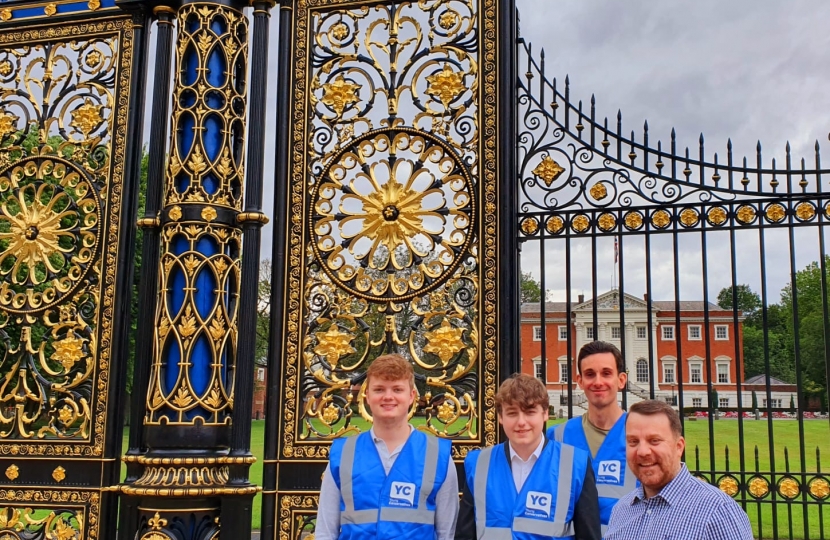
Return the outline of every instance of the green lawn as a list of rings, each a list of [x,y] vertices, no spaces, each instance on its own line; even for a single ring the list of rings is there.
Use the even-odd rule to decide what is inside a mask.
[[[790,471],[801,471],[798,424],[790,420],[775,420],[773,424],[774,455],[776,471],[784,472],[788,458]],[[715,422],[715,464],[718,471],[740,472],[740,450],[737,420],[722,419]],[[756,471],[755,448],[758,452],[758,471],[770,472],[770,451],[767,421],[746,420],[744,424],[744,455],[747,474]],[[707,471],[710,465],[708,424],[706,420],[688,421],[684,422],[687,445],[686,461],[691,470]],[[816,456],[830,456],[830,424],[825,420],[804,421],[804,434],[807,471],[814,472],[818,470]],[[777,503],[776,508],[778,519],[777,527],[781,538],[789,538],[792,527],[792,538],[805,538],[803,510],[800,504]],[[762,538],[772,538],[773,504],[748,502],[746,509],[757,535],[760,523]],[[820,505],[814,504],[809,507],[809,538],[830,537],[830,501]],[[252,421],[252,452],[258,459],[251,469],[252,482],[261,484],[264,437],[264,421]],[[260,528],[261,516],[260,507],[261,495],[257,495],[254,502],[252,526],[256,529]],[[364,430],[369,426],[360,418],[353,420],[354,425]],[[824,457],[822,471],[830,470],[830,459]],[[729,452],[729,467],[726,466],[726,448]],[[418,424],[423,423],[423,419],[415,418],[412,423]],[[551,420],[548,425],[558,424],[563,420]],[[822,532],[820,518],[825,524]],[[128,445],[125,433],[124,448]]]

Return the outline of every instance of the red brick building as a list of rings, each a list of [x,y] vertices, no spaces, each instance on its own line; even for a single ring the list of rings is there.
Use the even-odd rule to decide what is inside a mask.
[[[584,344],[595,339],[612,342],[619,347],[625,342],[624,358],[629,377],[630,403],[647,396],[652,379],[658,397],[671,401],[678,391],[678,382],[682,376],[685,406],[708,406],[707,383],[711,380],[718,397],[718,407],[737,407],[736,380],[743,380],[742,343],[742,317],[739,312],[737,325],[732,311],[723,309],[710,302],[708,306],[708,329],[705,323],[705,307],[702,301],[680,301],[680,319],[678,327],[674,301],[652,301],[650,325],[647,300],[624,294],[624,325],[621,325],[620,292],[612,289],[597,298],[598,328],[594,329],[593,318],[594,302],[581,296],[568,315],[565,302],[545,302],[545,325],[542,324],[542,307],[539,303],[523,304],[521,311],[521,343],[522,371],[542,379],[542,345],[544,336],[547,372],[546,383],[553,404],[558,405],[562,394],[567,395],[568,330],[571,334],[572,373],[576,375],[576,354]],[[744,407],[750,407],[751,390],[742,389]],[[580,391],[574,382],[575,405],[582,403]],[[651,353],[654,362],[648,362]]]

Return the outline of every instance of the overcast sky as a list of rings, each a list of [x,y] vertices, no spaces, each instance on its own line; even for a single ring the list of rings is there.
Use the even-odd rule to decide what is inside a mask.
[[[830,70],[827,59],[830,48],[830,2],[823,0],[686,0],[669,2],[657,0],[518,0],[522,36],[533,43],[534,51],[545,48],[548,76],[570,77],[572,99],[588,102],[592,93],[597,97],[597,117],[613,117],[622,110],[625,130],[641,132],[644,120],[648,120],[651,143],[668,140],[672,126],[677,130],[678,147],[696,147],[699,134],[704,132],[709,156],[716,151],[724,157],[727,138],[732,138],[736,160],[746,154],[754,159],[755,142],[762,141],[766,165],[773,156],[782,159],[785,143],[790,140],[795,158],[805,157],[811,166],[815,140],[830,149]],[[702,299],[700,234],[683,236],[679,248],[682,299]],[[788,241],[785,232],[766,236],[769,303],[777,302],[780,289],[790,280]],[[674,299],[674,274],[670,238],[652,239],[652,286],[655,299]],[[710,296],[730,283],[729,237],[724,234],[707,236]],[[760,290],[759,242],[757,232],[738,235],[738,280]],[[625,289],[640,296],[645,290],[645,252],[642,239],[625,240]],[[275,106],[279,9],[274,11],[270,39],[267,142],[275,144]],[[573,244],[572,291],[591,295],[590,245]],[[546,246],[546,286],[557,299],[564,299],[565,271],[561,246]],[[817,231],[813,228],[799,231],[795,239],[798,268],[818,258]],[[613,242],[607,238],[598,245],[599,292],[612,286]],[[270,145],[266,152],[265,211],[272,215],[274,153]],[[522,268],[541,278],[538,247],[526,245],[522,253]],[[272,224],[264,228],[262,258],[271,257]]]

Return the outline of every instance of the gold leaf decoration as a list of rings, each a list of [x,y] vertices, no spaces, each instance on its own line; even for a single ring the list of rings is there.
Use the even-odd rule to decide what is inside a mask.
[[[616,219],[614,215],[609,213],[603,213],[598,219],[598,224],[601,230],[605,231],[609,231],[613,229],[616,225]]]
[[[17,132],[17,122],[20,118],[4,111],[0,115],[0,139],[4,138],[8,135]],[[9,62],[9,73],[11,69]],[[4,62],[8,64],[8,61]]]
[[[57,7],[55,3],[48,3],[44,8],[44,13],[46,16],[50,16],[54,15],[57,11]]]
[[[12,71],[13,67],[10,61],[6,60],[5,60],[1,62],[0,63],[0,75],[5,76],[9,75]]]
[[[685,208],[680,214],[680,219],[681,224],[687,227],[692,227],[698,224],[699,220],[699,215],[697,211],[690,208]]]
[[[206,221],[210,222],[214,221],[217,217],[217,211],[212,207],[205,207],[201,212],[201,217]]]
[[[769,493],[769,484],[766,479],[760,477],[756,477],[749,481],[749,486],[748,490],[752,496],[757,498],[761,498],[765,496]]]
[[[55,523],[55,527],[52,531],[53,538],[56,540],[73,540],[77,538],[76,533],[78,532],[73,528],[60,516]]]
[[[766,216],[769,221],[774,222],[779,222],[783,220],[786,214],[786,211],[782,204],[775,203],[767,207],[766,212]]]
[[[424,347],[424,351],[438,356],[445,366],[453,356],[464,348],[462,339],[463,333],[463,329],[452,326],[448,319],[443,319],[439,328],[424,334],[428,344]]]
[[[823,500],[830,496],[830,483],[823,478],[814,478],[809,484],[809,490],[811,495],[817,499]]]
[[[356,351],[350,344],[354,336],[344,332],[340,332],[339,327],[335,324],[331,324],[326,332],[320,332],[314,333],[318,340],[318,344],[314,351],[318,355],[325,357],[331,367],[335,368],[340,358]]]
[[[427,82],[430,83],[425,93],[436,97],[441,101],[445,108],[449,108],[449,104],[465,91],[464,80],[464,74],[459,72],[454,72],[452,68],[449,64],[445,64],[442,71],[426,77]]]
[[[800,491],[800,487],[798,483],[795,479],[789,477],[782,480],[779,484],[779,491],[782,496],[788,499],[794,499],[798,495]]]
[[[171,220],[175,221],[179,221],[182,217],[182,211],[181,207],[177,206],[173,206],[169,211],[168,214]]]
[[[216,169],[222,176],[226,178],[232,175],[233,173],[232,161],[229,153],[229,149],[226,147],[223,152],[222,159],[221,157],[220,162],[217,166]]]
[[[58,415],[60,420],[65,426],[69,426],[72,422],[74,415],[72,408],[65,404],[59,411]]]
[[[54,360],[60,363],[63,367],[65,372],[69,372],[74,365],[83,357],[83,344],[85,340],[76,338],[73,334],[69,334],[62,340],[54,342],[53,346],[55,350],[51,357]]]
[[[636,211],[632,211],[626,214],[624,221],[627,228],[632,230],[636,230],[643,226],[643,215]]]
[[[813,219],[816,215],[816,207],[812,203],[806,202],[802,202],[796,207],[795,212],[798,219],[802,221],[809,221]]]
[[[563,230],[564,226],[564,222],[562,218],[558,216],[553,216],[547,221],[546,226],[547,231],[552,234],[557,234]]]
[[[736,216],[739,222],[746,224],[752,223],[756,217],[756,212],[754,207],[746,205],[739,207],[736,213]]]
[[[101,6],[100,0],[89,0],[88,4],[87,4],[89,9],[93,11],[94,11],[98,10]]]
[[[192,275],[195,270],[200,264],[201,261],[191,254],[184,258],[184,264],[188,275]]]
[[[438,407],[438,417],[442,422],[446,423],[452,420],[456,416],[454,403],[451,400],[447,399]]]
[[[13,15],[10,9],[7,8],[5,9],[0,10],[0,18],[4,21],[12,20],[11,19]]]
[[[608,194],[608,190],[603,182],[599,182],[593,185],[589,190],[591,197],[598,201],[606,198]]]
[[[527,218],[522,221],[520,226],[522,231],[527,235],[530,236],[534,235],[538,230],[539,226],[538,221],[534,218]]]
[[[656,227],[660,229],[664,229],[669,225],[671,221],[671,217],[669,213],[665,210],[659,210],[652,215],[652,224]]]
[[[197,146],[195,149],[191,158],[188,162],[188,166],[194,173],[198,174],[205,170],[208,166],[204,156],[201,151],[200,147]]]
[[[590,227],[590,222],[587,216],[583,215],[577,215],[572,221],[572,226],[573,230],[580,233],[585,231]]]
[[[12,481],[16,480],[19,476],[19,469],[17,465],[13,464],[5,469],[5,474],[8,479]]]
[[[531,172],[535,175],[542,179],[549,188],[555,180],[566,170],[549,156],[544,156],[542,160],[536,168]]]
[[[330,404],[326,407],[325,407],[322,413],[322,418],[325,423],[329,426],[337,420],[339,416],[339,410],[334,404]]]
[[[447,11],[440,16],[439,21],[439,26],[445,30],[448,30],[452,28],[457,24],[458,20],[458,14],[454,11]]]
[[[189,337],[196,333],[196,318],[192,314],[192,308],[188,305],[184,316],[178,328],[181,336],[185,337]]]
[[[72,118],[71,126],[76,128],[83,134],[86,139],[90,134],[103,120],[101,113],[104,105],[96,105],[90,98],[86,98],[83,105],[70,113]]]
[[[208,397],[203,401],[207,404],[215,409],[219,409],[222,404],[222,396],[217,383],[211,390]]]
[[[56,467],[52,473],[52,475],[53,479],[57,482],[59,482],[63,481],[66,477],[66,470],[61,466]]]
[[[172,400],[174,404],[180,408],[185,408],[192,403],[193,399],[189,392],[187,388],[179,388],[174,399]]]
[[[710,224],[717,226],[721,225],[726,222],[727,218],[727,213],[725,209],[721,207],[714,207],[709,210],[707,214],[707,219]]]
[[[221,340],[226,334],[226,327],[223,318],[220,314],[212,321],[209,328],[209,332],[212,338],[216,341]]]
[[[347,25],[341,21],[332,26],[330,31],[332,35],[336,40],[341,41],[348,37],[349,33],[349,29]]]
[[[332,82],[321,85],[324,92],[321,102],[334,110],[338,116],[342,115],[346,108],[350,105],[359,102],[358,91],[361,89],[360,85],[348,81],[341,75]]]
[[[732,497],[734,497],[738,493],[739,489],[738,483],[734,478],[730,477],[723,477],[720,481],[718,485],[719,489],[723,492]]]

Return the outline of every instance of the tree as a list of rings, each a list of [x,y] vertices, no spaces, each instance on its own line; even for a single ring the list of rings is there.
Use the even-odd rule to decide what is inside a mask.
[[[746,284],[742,284],[734,287],[734,291],[737,297],[737,302],[736,307],[746,319],[744,324],[751,325],[757,325],[761,315],[762,302],[760,296],[756,293]],[[722,308],[731,310],[733,306],[734,295],[732,286],[722,289],[719,293],[717,299],[717,304]]]
[[[521,303],[531,303],[540,302],[542,298],[540,282],[534,280],[531,273],[527,272],[521,274],[520,281],[520,299]]]
[[[257,308],[256,336],[255,355],[255,361],[257,365],[267,365],[268,342],[270,329],[270,310],[271,288],[271,273],[272,267],[270,259],[265,259],[260,262],[258,281]]]

